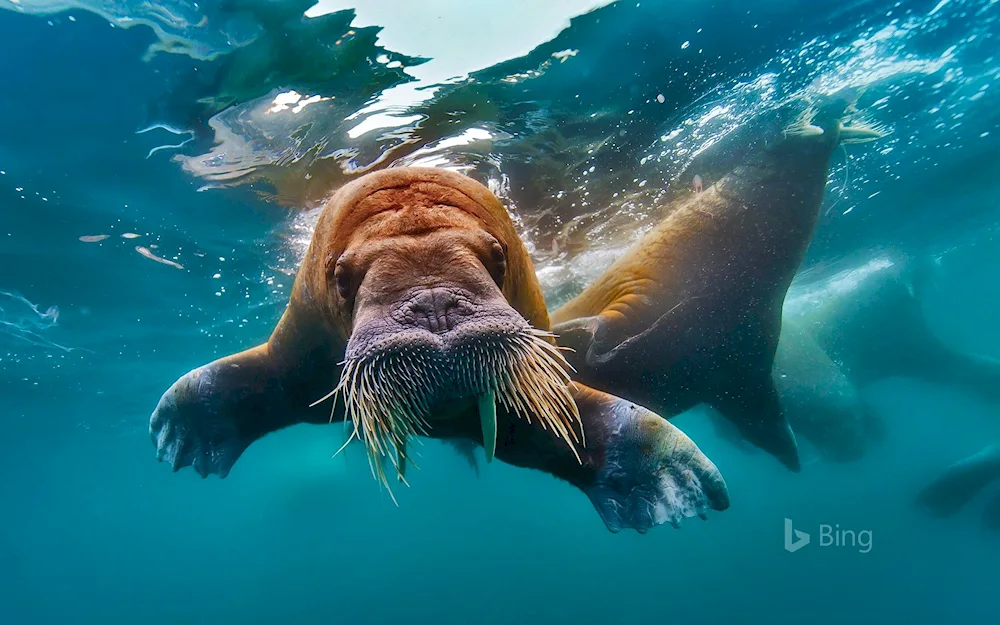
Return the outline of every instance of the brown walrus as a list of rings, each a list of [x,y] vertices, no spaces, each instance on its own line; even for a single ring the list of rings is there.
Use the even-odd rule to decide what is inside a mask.
[[[808,108],[787,130],[711,186],[678,203],[664,219],[584,291],[551,314],[559,344],[575,350],[567,356],[582,382],[614,393],[669,417],[707,402],[735,424],[744,438],[778,458],[791,471],[801,470],[796,439],[784,415],[771,375],[780,330],[783,298],[801,262],[818,219],[832,152],[841,143],[875,139],[882,133],[862,126],[845,126],[841,119],[853,108],[853,94],[832,96]]]
[[[729,507],[728,493],[722,475],[688,437],[654,413],[629,401],[571,382],[549,330],[548,314],[531,261],[504,207],[486,187],[465,176],[438,168],[392,168],[363,176],[343,187],[326,203],[294,283],[288,306],[266,344],[209,363],[181,377],[165,392],[150,419],[150,433],[160,458],[177,469],[191,465],[200,474],[225,476],[253,440],[296,423],[326,423],[350,419],[367,447],[374,474],[388,486],[382,461],[387,457],[403,480],[407,440],[413,436],[473,440],[509,464],[545,471],[578,487],[588,495],[611,532],[630,527],[643,533],[652,526]]]

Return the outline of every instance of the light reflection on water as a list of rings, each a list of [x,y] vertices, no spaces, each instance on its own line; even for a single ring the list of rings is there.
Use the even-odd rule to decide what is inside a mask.
[[[59,316],[59,310],[57,306],[50,306],[43,312],[40,307],[19,294],[0,290],[0,340],[13,340],[44,349],[68,352],[72,350],[50,340],[44,336],[43,332],[57,325]]]

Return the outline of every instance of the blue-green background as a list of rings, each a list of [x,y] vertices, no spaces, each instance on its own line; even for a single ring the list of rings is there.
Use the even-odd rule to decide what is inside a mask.
[[[997,410],[955,390],[899,379],[865,391],[888,425],[888,437],[864,458],[847,466],[815,462],[794,476],[764,455],[736,451],[695,412],[676,419],[725,474],[734,501],[731,510],[641,535],[608,533],[583,494],[545,475],[483,462],[478,478],[455,452],[429,440],[419,448],[419,467],[396,507],[371,479],[363,455],[352,449],[331,460],[343,437],[339,427],[300,426],[268,437],[251,447],[228,478],[203,480],[189,470],[175,474],[156,461],[146,422],[161,392],[188,369],[265,339],[282,310],[292,278],[273,268],[286,265],[282,236],[290,222],[290,210],[258,198],[251,186],[198,191],[202,183],[163,154],[145,157],[158,140],[135,130],[172,115],[190,125],[193,117],[170,103],[192,103],[180,90],[194,62],[171,57],[141,60],[154,35],[145,27],[110,29],[105,18],[79,9],[45,17],[0,10],[0,292],[59,309],[58,325],[39,328],[39,315],[9,295],[0,305],[0,553],[0,624],[419,623],[746,623],[777,624],[907,623],[912,625],[995,621],[1000,537],[981,532],[976,507],[948,521],[927,520],[911,505],[915,492],[945,466],[1000,435]],[[927,296],[924,309],[935,332],[956,347],[999,356],[1000,243],[994,235],[1000,191],[988,168],[997,162],[997,87],[963,110],[964,126],[948,130],[953,140],[919,145],[890,176],[873,164],[864,197],[884,189],[864,221],[841,220],[821,226],[810,264],[883,241],[948,248],[941,287]],[[830,35],[864,15],[880,21],[897,4],[926,15],[937,3],[790,3],[754,28],[740,16],[756,3],[641,3],[646,9],[616,3],[605,9],[602,29],[568,29],[557,46],[599,50],[576,75],[540,82],[527,97],[559,102],[581,92],[607,109],[630,106],[635,83],[648,98],[647,83],[680,52],[647,43],[640,60],[623,42],[653,41],[688,21],[723,27],[701,45],[710,50],[719,75],[675,84],[670,101],[680,110],[714,81],[723,82],[760,67],[794,41]],[[785,517],[807,532],[825,523],[873,533],[871,553],[812,545],[792,555],[782,548]],[[955,2],[950,23],[915,45],[914,53],[932,55],[963,41],[973,22],[997,33],[997,9],[983,2]],[[911,101],[892,112],[918,138],[935,133],[925,102]],[[978,48],[965,44],[967,69],[995,77],[996,38]],[[183,271],[140,257],[133,247],[152,244],[184,255]],[[111,233],[99,244],[82,243],[78,236]],[[961,108],[966,94],[957,90],[948,102]],[[890,95],[906,103],[905,84]]]

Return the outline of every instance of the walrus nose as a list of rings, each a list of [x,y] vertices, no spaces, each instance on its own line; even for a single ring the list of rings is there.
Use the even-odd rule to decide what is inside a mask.
[[[423,290],[407,302],[405,314],[406,319],[414,325],[434,333],[443,333],[453,329],[467,312],[460,297],[452,289],[436,287]]]

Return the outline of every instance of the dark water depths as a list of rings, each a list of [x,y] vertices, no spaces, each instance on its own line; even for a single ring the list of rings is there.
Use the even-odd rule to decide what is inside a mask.
[[[916,512],[912,497],[939,470],[1000,437],[998,407],[955,388],[896,377],[863,390],[886,424],[886,438],[857,461],[837,465],[808,452],[803,474],[791,475],[763,454],[745,453],[719,437],[698,409],[675,420],[720,467],[734,496],[731,510],[644,535],[608,533],[585,496],[550,477],[494,462],[476,473],[450,449],[431,440],[419,447],[421,469],[393,503],[372,481],[362,451],[329,458],[344,440],[341,427],[300,426],[270,436],[253,445],[227,479],[205,479],[158,464],[146,428],[162,391],[186,370],[264,340],[283,310],[323,196],[354,176],[389,165],[419,164],[453,168],[484,182],[504,200],[532,253],[550,306],[578,291],[658,219],[664,202],[690,191],[696,174],[709,184],[779,128],[783,107],[814,95],[857,89],[858,119],[889,133],[877,142],[839,148],[831,166],[822,219],[803,268],[802,283],[825,278],[889,247],[938,259],[942,276],[921,302],[932,331],[954,348],[1000,357],[997,223],[1000,219],[1000,3],[992,0],[864,1],[801,0],[502,3],[362,3],[255,0],[144,3],[109,0],[0,0],[0,178],[0,512],[0,623],[554,623],[620,623],[695,620],[712,623],[944,623],[995,620],[1000,538],[981,531],[977,507],[943,521]],[[790,554],[783,549],[783,519],[805,528],[826,524],[872,532],[872,550],[812,547]]]

